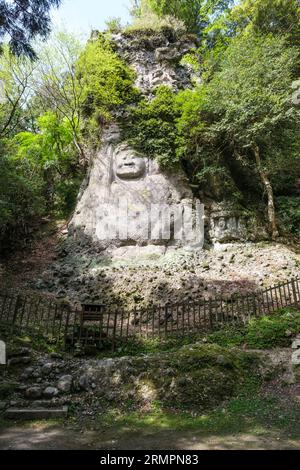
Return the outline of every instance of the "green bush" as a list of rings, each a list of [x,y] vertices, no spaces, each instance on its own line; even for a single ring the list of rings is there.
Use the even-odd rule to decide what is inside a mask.
[[[300,237],[300,197],[283,196],[276,199],[277,205],[278,216],[283,228],[287,231]]]
[[[183,34],[187,31],[183,22],[173,16],[168,15],[168,16],[159,17],[158,15],[151,11],[147,11],[142,15],[135,18],[130,26],[125,29],[125,33],[129,33],[141,31],[153,31],[157,32],[162,30],[166,28],[172,27],[178,35]]]
[[[0,386],[0,399],[6,399],[11,396],[11,394],[16,390],[17,384],[15,383],[11,383],[7,382],[5,383],[1,383]]]
[[[281,314],[273,315],[251,320],[247,328],[246,338],[247,346],[260,349],[269,349],[275,347],[286,347],[290,346],[291,340],[289,336],[285,333],[289,330],[292,334],[296,334],[300,332],[300,312],[294,312],[286,311]]]
[[[139,94],[134,86],[135,72],[122,61],[112,47],[109,34],[103,33],[91,39],[88,43],[77,64],[77,75],[82,89],[81,98],[81,105],[85,116],[95,121],[98,125],[104,122],[110,121],[112,115],[112,111],[118,107],[136,100]]]
[[[18,240],[23,241],[27,234],[30,227],[38,217],[44,214],[45,208],[45,201],[42,195],[43,187],[43,181],[41,177],[35,173],[27,161],[20,161],[17,163],[7,156],[0,157],[0,243],[1,251]]]
[[[167,86],[161,86],[156,89],[154,99],[150,101],[143,99],[139,102],[137,106],[129,110],[129,116],[123,124],[123,136],[136,150],[152,158],[156,158],[164,167],[172,167],[177,165],[179,160],[176,153],[176,142],[177,136],[176,123],[175,94],[171,88]]]
[[[270,349],[278,347],[288,347],[291,343],[291,336],[298,334],[300,331],[300,311],[283,310],[278,313],[269,316],[265,316],[258,318],[254,318],[247,324],[243,326],[238,326],[234,325],[223,328],[210,334],[208,338],[209,342],[217,344],[224,347],[240,346],[244,344],[249,348],[260,349]],[[287,330],[291,333],[287,335]]]

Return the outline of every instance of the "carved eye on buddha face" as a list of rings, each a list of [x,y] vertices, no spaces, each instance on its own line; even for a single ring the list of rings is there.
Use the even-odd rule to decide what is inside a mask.
[[[115,155],[115,173],[119,178],[124,179],[134,179],[142,177],[145,173],[146,169],[146,164],[145,159],[136,153],[129,147],[124,145],[120,145],[116,150]]]

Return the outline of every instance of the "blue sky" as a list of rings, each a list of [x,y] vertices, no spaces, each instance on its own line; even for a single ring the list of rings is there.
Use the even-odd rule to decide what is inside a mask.
[[[61,7],[56,11],[54,11],[52,16],[55,25],[60,26],[64,26],[71,32],[81,32],[88,35],[92,29],[97,29],[101,30],[105,28],[105,21],[112,17],[120,17],[125,25],[129,18],[128,9],[130,5],[130,0],[63,0]]]

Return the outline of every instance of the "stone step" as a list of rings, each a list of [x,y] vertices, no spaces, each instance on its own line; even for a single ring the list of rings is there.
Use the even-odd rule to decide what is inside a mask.
[[[54,418],[63,418],[67,417],[68,411],[68,406],[64,406],[61,408],[8,408],[4,413],[4,417],[8,419],[21,420],[49,419]]]

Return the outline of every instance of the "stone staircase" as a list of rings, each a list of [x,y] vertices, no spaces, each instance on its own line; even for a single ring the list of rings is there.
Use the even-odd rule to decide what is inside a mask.
[[[68,413],[68,408],[63,397],[58,397],[60,390],[52,385],[48,380],[50,373],[56,362],[47,362],[37,369],[36,365],[31,365],[33,361],[32,352],[30,348],[18,348],[7,352],[7,364],[1,366],[0,373],[0,391],[3,401],[0,401],[0,410],[5,418],[16,420],[65,418]],[[61,390],[68,390],[70,380],[65,378],[69,376],[62,376],[62,380],[57,383]],[[52,359],[60,359],[61,356],[53,353]],[[7,393],[7,397],[3,398]]]

